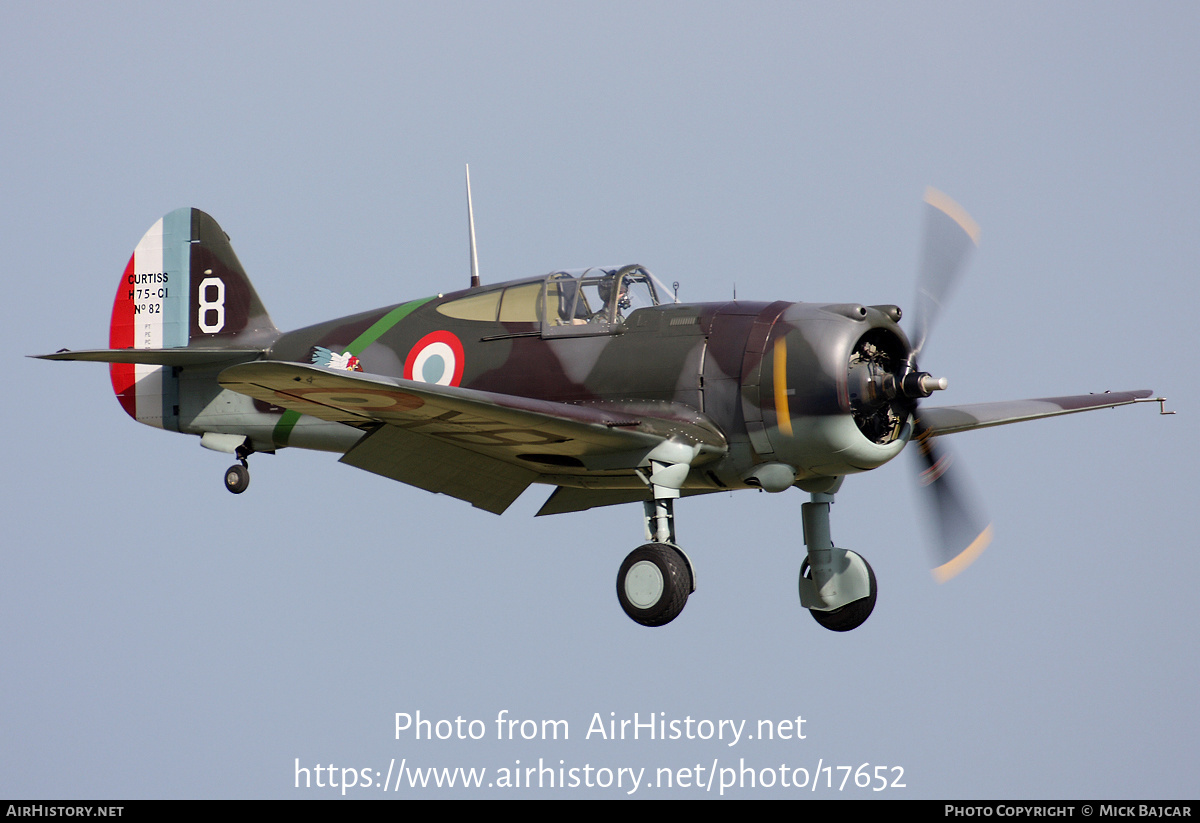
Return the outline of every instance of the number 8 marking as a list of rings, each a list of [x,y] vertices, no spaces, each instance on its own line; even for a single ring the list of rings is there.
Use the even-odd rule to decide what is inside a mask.
[[[225,292],[225,286],[222,280],[216,277],[207,277],[200,282],[198,290],[198,325],[202,332],[213,333],[221,331],[225,323],[225,310],[224,306]],[[212,300],[207,299],[208,287],[215,287],[217,296]],[[211,323],[206,322],[209,312],[215,313],[215,320]]]

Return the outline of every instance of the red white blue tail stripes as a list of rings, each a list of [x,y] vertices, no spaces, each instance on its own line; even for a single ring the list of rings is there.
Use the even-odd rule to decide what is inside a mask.
[[[137,245],[125,269],[114,300],[109,343],[111,349],[260,348],[279,336],[221,228],[208,214],[190,207],[170,212],[152,226]],[[111,364],[113,387],[124,409],[139,422],[166,429],[179,431],[180,395],[178,371],[174,366]],[[160,357],[157,362],[172,362]]]
[[[137,245],[125,269],[114,301],[110,331],[109,348],[170,348],[187,346],[189,337],[190,305],[190,267],[192,224],[192,208],[183,208],[170,213],[154,224]],[[114,390],[125,411],[141,423],[178,431],[179,386],[171,368],[136,364],[110,364],[110,372]]]

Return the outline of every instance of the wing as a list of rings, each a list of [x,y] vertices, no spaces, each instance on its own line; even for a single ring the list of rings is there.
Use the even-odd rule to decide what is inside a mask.
[[[309,416],[362,428],[370,433],[342,457],[342,462],[431,491],[447,494],[500,514],[532,482],[557,476],[631,473],[656,446],[669,439],[696,447],[697,462],[726,453],[725,435],[703,415],[676,404],[567,404],[373,375],[336,372],[303,364],[261,361],[226,368],[217,378],[223,387]]]
[[[1132,391],[1047,398],[928,408],[922,406],[919,412],[920,424],[935,436],[1012,423],[1097,409],[1114,407],[1143,401],[1153,395],[1151,390]]]

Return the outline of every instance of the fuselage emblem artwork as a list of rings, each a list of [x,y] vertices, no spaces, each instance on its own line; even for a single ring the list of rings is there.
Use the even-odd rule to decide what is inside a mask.
[[[464,349],[459,339],[451,332],[440,330],[425,335],[411,349],[406,359],[404,370],[405,379],[445,386],[459,386],[462,378],[464,366]]]
[[[339,353],[322,346],[313,346],[311,353],[311,362],[315,365],[336,370],[341,370],[357,372],[363,372],[364,370],[358,357],[349,352]]]

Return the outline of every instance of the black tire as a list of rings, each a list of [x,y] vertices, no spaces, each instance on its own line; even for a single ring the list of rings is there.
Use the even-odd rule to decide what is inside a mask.
[[[868,571],[870,592],[868,596],[831,611],[821,611],[814,609],[808,610],[816,622],[828,630],[839,632],[851,631],[864,623],[872,613],[877,599],[877,583],[873,570],[867,561],[860,556]],[[807,559],[802,563],[801,578],[811,579],[811,571]]]
[[[654,627],[668,624],[681,613],[693,588],[692,577],[687,561],[678,550],[668,544],[650,543],[639,547],[631,552],[621,565],[617,580],[617,594],[622,608],[631,619],[644,626]]]
[[[226,471],[225,476],[225,486],[228,491],[235,494],[239,494],[245,491],[248,487],[250,480],[248,469],[240,464],[231,465]]]

